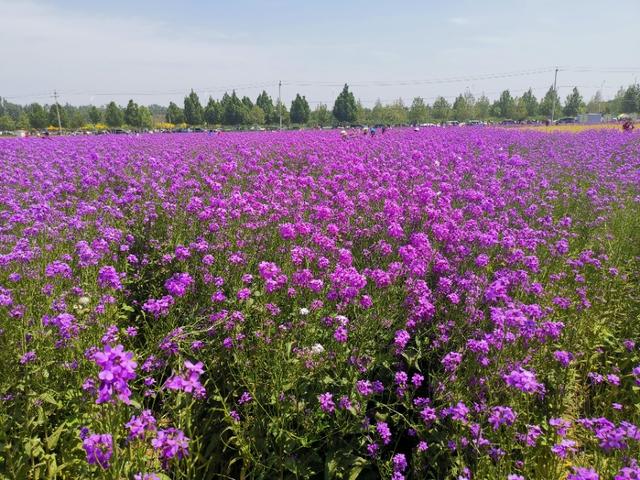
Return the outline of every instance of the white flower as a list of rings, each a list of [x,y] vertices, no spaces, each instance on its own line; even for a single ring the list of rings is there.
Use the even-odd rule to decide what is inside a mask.
[[[85,306],[89,304],[90,302],[90,298],[87,296],[83,296],[78,299],[78,303],[81,305]]]
[[[324,347],[319,343],[315,343],[311,348],[312,353],[317,354],[324,352]]]
[[[304,308],[300,308],[299,313],[304,316],[308,315],[310,313],[309,309],[302,307]]]

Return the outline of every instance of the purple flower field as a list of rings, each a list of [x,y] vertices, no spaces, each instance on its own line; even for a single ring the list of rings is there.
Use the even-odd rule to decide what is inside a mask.
[[[397,129],[376,136],[340,138],[338,131],[321,131],[0,139],[0,478],[91,479],[502,479],[640,479],[640,431],[640,135],[611,131],[552,134],[512,129],[436,128],[419,131]]]

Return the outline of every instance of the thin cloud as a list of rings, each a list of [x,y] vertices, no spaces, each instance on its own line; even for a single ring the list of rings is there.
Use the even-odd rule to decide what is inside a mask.
[[[191,31],[192,37],[172,32],[171,25],[146,19],[84,14],[59,10],[34,2],[13,2],[0,0],[0,16],[3,20],[3,26],[0,30],[0,56],[3,60],[3,70],[11,75],[12,82],[19,91],[4,91],[4,95],[28,93],[57,88],[62,90],[96,92],[107,91],[141,92],[158,89],[148,86],[162,84],[164,89],[185,89],[194,84],[211,85],[245,83],[247,78],[265,77],[259,74],[268,70],[270,54],[265,48],[237,41],[243,34],[228,35],[224,32]],[[86,99],[66,98],[71,101],[89,101],[88,95]],[[12,88],[6,81],[3,88]],[[245,78],[240,82],[239,74]]]
[[[464,26],[469,25],[471,24],[471,20],[469,18],[465,17],[453,17],[448,19],[449,23],[460,26]]]

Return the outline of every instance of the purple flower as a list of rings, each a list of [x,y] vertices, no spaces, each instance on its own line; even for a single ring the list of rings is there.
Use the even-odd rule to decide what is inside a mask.
[[[130,403],[131,390],[129,389],[128,382],[136,377],[135,370],[137,365],[133,358],[133,352],[124,352],[124,348],[121,344],[113,347],[106,345],[103,351],[94,353],[93,358],[94,362],[99,366],[101,370],[98,375],[100,382],[98,389],[98,397],[95,403],[113,402],[115,396],[126,404]]]
[[[159,476],[157,474],[153,473],[138,473],[134,475],[134,480],[161,480]]]
[[[19,362],[20,364],[24,365],[32,362],[36,360],[37,356],[35,352],[33,351],[27,351],[21,358]]]
[[[141,412],[140,416],[132,416],[129,422],[124,425],[129,431],[129,438],[134,439],[144,439],[147,432],[156,432],[156,420],[150,410],[145,410]]]
[[[98,277],[98,283],[100,287],[105,288],[111,288],[115,290],[121,290],[122,286],[120,280],[120,278],[116,270],[113,266],[104,266],[99,270]]]
[[[403,330],[397,330],[395,334],[394,343],[396,347],[396,352],[402,352],[406,347],[411,338],[410,334],[406,330],[402,329]]]
[[[45,267],[45,276],[50,278],[59,277],[68,279],[72,277],[72,272],[71,268],[67,263],[59,261],[55,261]]]
[[[498,430],[501,425],[505,425],[510,426],[515,422],[517,415],[511,408],[507,407],[498,406],[492,408],[490,417],[489,418],[489,423],[493,428],[494,430]]]
[[[174,304],[174,298],[168,295],[158,299],[150,299],[146,301],[143,305],[143,310],[144,310],[152,314],[156,318],[168,315],[170,307]]]
[[[238,405],[243,405],[243,404],[251,402],[253,399],[249,392],[245,391],[237,401]]]
[[[394,455],[392,459],[392,462],[394,471],[404,472],[407,469],[408,465],[405,455],[401,453],[397,453],[399,454]]]
[[[556,361],[558,361],[563,367],[567,367],[573,359],[575,357],[570,352],[562,351],[557,351],[553,354]]]
[[[187,360],[184,364],[185,371],[180,374],[175,374],[168,379],[165,384],[165,388],[176,391],[183,391],[192,394],[197,398],[203,398],[206,394],[206,390],[200,381],[200,375],[204,373],[203,365],[202,361],[195,364]]]
[[[564,439],[558,444],[554,445],[550,450],[559,457],[563,459],[567,457],[568,455],[577,451],[576,442],[572,440]]]
[[[251,293],[251,290],[248,288],[242,288],[237,292],[237,296],[238,300],[242,301],[245,300],[250,297]]]
[[[596,471],[590,468],[577,467],[573,467],[573,473],[567,476],[567,480],[599,480],[599,476]]]
[[[535,373],[520,367],[519,369],[511,371],[511,372],[503,377],[507,385],[522,391],[522,392],[530,394],[536,393],[544,395],[545,389],[544,385],[538,382]]]
[[[442,363],[444,367],[445,371],[451,373],[456,371],[458,367],[462,360],[462,355],[457,352],[450,352],[444,356],[442,360]]]
[[[189,438],[185,436],[181,430],[173,428],[163,430],[158,430],[157,435],[151,442],[152,447],[157,451],[164,466],[167,467],[169,460],[175,458],[179,460],[189,455]]]
[[[333,336],[336,341],[340,343],[345,343],[348,339],[348,332],[347,328],[343,326],[339,326],[335,331]]]
[[[388,445],[391,441],[392,435],[387,423],[379,420],[376,424],[376,430],[382,441],[383,445]]]
[[[561,418],[551,418],[548,423],[556,430],[556,434],[562,437],[566,436],[568,430],[572,425],[570,421],[565,420]]]
[[[189,273],[176,273],[165,282],[165,287],[170,294],[175,297],[180,297],[184,296],[189,288],[193,285],[194,281]]]
[[[89,434],[83,441],[83,447],[86,453],[87,462],[90,464],[96,464],[105,469],[109,469],[109,462],[112,456],[113,450],[113,442],[111,434]]]
[[[367,380],[360,380],[356,382],[356,389],[360,395],[365,396],[365,397],[370,395],[374,393],[374,391],[371,382]]]
[[[621,468],[620,470],[614,478],[614,480],[640,480],[640,467],[638,464],[637,460],[632,460],[629,466]]]
[[[335,405],[333,399],[333,395],[328,392],[319,395],[318,397],[319,403],[320,401],[321,410],[327,413],[333,413],[335,410]]]

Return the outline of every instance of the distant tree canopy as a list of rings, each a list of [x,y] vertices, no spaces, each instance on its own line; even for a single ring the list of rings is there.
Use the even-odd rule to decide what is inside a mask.
[[[165,118],[168,123],[179,124],[184,123],[184,114],[181,108],[177,106],[174,102],[170,102],[165,115]]]
[[[246,107],[239,98],[234,89],[230,97],[226,92],[221,101],[223,109],[222,123],[226,125],[240,125],[245,122],[247,113]]]
[[[308,103],[305,97],[297,94],[295,98],[292,102],[290,110],[290,118],[292,123],[303,124],[308,122],[310,115],[310,108]]]
[[[411,106],[408,113],[408,118],[409,122],[413,124],[417,124],[426,123],[429,117],[429,109],[427,105],[421,97],[415,97],[412,102]]]
[[[574,87],[571,93],[567,97],[564,107],[563,111],[564,115],[573,117],[584,111],[585,105],[577,87]]]
[[[105,112],[105,120],[106,124],[110,127],[119,127],[123,125],[124,119],[124,114],[119,106],[115,102],[111,101],[107,106]]]
[[[203,108],[200,102],[197,94],[192,90],[184,99],[184,120],[187,124],[192,126],[199,125],[203,124],[204,118],[204,113]]]
[[[49,124],[49,120],[47,111],[41,105],[37,103],[33,103],[27,107],[27,114],[31,128],[40,129],[46,128]]]
[[[154,105],[143,106],[130,99],[123,109],[113,101],[102,107],[91,105],[81,106],[33,103],[23,106],[0,97],[0,130],[27,129],[44,129],[51,126],[58,127],[58,114],[63,129],[75,129],[104,123],[113,128],[125,125],[135,129],[151,128],[162,121],[176,125],[205,126],[278,125],[281,115],[283,124],[322,126],[355,123],[374,125],[379,124],[415,124],[446,121],[454,119],[462,122],[473,119],[484,120],[513,119],[517,120],[536,119],[565,116],[574,116],[585,112],[615,115],[640,113],[640,85],[634,84],[619,89],[613,99],[605,100],[598,90],[586,104],[577,86],[570,91],[563,102],[552,85],[539,101],[530,88],[517,97],[512,96],[510,90],[504,90],[493,103],[483,94],[476,99],[469,91],[453,97],[438,96],[430,105],[421,97],[415,97],[408,106],[401,98],[384,105],[379,99],[370,107],[357,100],[346,83],[335,100],[332,110],[320,102],[312,112],[306,97],[297,92],[288,110],[284,103],[275,103],[266,91],[262,91],[254,101],[248,96],[238,97],[235,91],[224,93],[220,100],[210,96],[204,108],[195,90],[191,90],[184,98],[183,108],[171,101],[168,106]]]
[[[340,122],[347,123],[354,122],[356,119],[357,109],[354,95],[350,92],[347,84],[345,84],[342,91],[338,96],[335,101],[333,109],[333,116]]]
[[[270,96],[264,91],[257,97],[256,101],[256,105],[263,110],[265,117],[265,122],[268,124],[274,124],[278,122],[278,115],[276,111],[272,100]]]
[[[451,106],[447,100],[441,96],[434,101],[432,108],[432,115],[435,120],[440,121],[444,121],[448,120],[451,114]]]
[[[546,117],[550,117],[555,108],[556,115],[559,110],[561,103],[558,95],[556,90],[551,86],[541,101],[538,110],[540,114]]]

